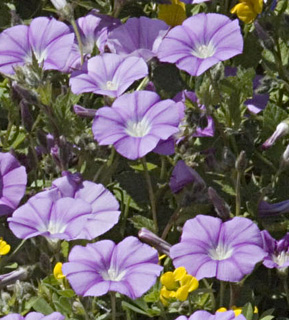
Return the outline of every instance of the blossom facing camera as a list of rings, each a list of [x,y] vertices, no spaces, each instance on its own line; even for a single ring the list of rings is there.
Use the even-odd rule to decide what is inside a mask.
[[[29,26],[23,25],[18,25],[7,29],[0,34],[0,71],[7,74],[14,74],[15,72],[14,67],[21,66],[32,63],[34,57],[44,70],[62,70],[65,66],[73,46],[75,37],[66,24],[53,18],[39,17],[32,20]]]
[[[175,299],[182,301],[187,300],[189,293],[197,289],[199,285],[198,281],[194,276],[188,275],[184,267],[180,267],[171,272],[166,272],[161,276],[160,281],[163,286],[160,292],[160,300],[164,305],[168,305],[170,300]]]
[[[181,266],[185,267],[188,273],[199,279],[215,277],[219,280],[233,282],[238,282],[246,275],[251,273],[258,262],[262,261],[267,254],[262,247],[262,239],[260,231],[255,223],[246,218],[237,217],[223,223],[221,219],[209,216],[199,215],[197,217],[189,220],[184,225],[180,243],[173,246],[170,251],[170,255],[176,268]]]
[[[94,243],[85,245],[87,247],[76,246],[72,249],[69,255],[69,262],[63,264],[63,273],[67,278],[75,292],[79,295],[84,296],[101,296],[110,291],[118,292],[133,299],[139,298],[155,284],[157,278],[162,270],[162,267],[158,265],[158,254],[156,250],[149,246],[140,242],[137,238],[131,236],[126,238],[117,244],[110,240],[104,240]]]
[[[218,312],[218,311],[213,315],[210,313],[206,311],[198,311],[194,312],[188,319],[186,316],[181,316],[175,319],[176,320],[246,320],[246,318],[241,314],[237,316],[235,314],[232,310],[226,311],[225,310],[222,312]]]
[[[226,15],[211,13],[208,14],[202,13],[193,16],[185,20],[181,26],[177,26],[169,31],[161,43],[158,52],[158,57],[161,62],[175,63],[178,68],[185,71],[193,76],[199,76],[211,67],[221,61],[227,60],[243,52],[243,39],[239,25],[238,20],[231,21]]]
[[[25,167],[20,165],[15,157],[9,153],[0,153],[0,216],[11,214],[17,207],[20,201],[25,193],[27,181],[27,176]]]
[[[240,20],[247,24],[251,23],[256,19],[257,15],[261,13],[263,8],[263,0],[239,0],[239,3],[234,6],[231,10],[231,14],[236,14]]]
[[[95,117],[92,128],[95,140],[101,145],[114,145],[115,149],[123,156],[129,159],[134,160],[142,157],[154,149],[160,140],[165,140],[179,131],[178,127],[179,123],[179,113],[175,102],[169,99],[161,101],[159,96],[156,93],[148,91],[138,91],[132,93],[123,95],[115,100],[111,107],[103,107],[98,110]]]
[[[13,313],[7,315],[1,318],[3,320],[63,320],[66,318],[62,314],[58,312],[54,312],[48,315],[45,315],[41,313],[37,312],[31,312],[23,316],[21,314]]]

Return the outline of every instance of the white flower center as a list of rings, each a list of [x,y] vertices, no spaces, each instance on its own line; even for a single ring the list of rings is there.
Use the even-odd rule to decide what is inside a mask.
[[[208,253],[210,257],[214,260],[225,260],[231,257],[233,252],[233,249],[229,247],[225,244],[219,243],[216,248],[211,248]]]
[[[108,281],[121,281],[124,277],[126,273],[126,271],[123,271],[119,273],[119,271],[114,269],[110,267],[107,271],[102,272],[101,275],[103,279],[103,280]]]
[[[51,234],[65,233],[64,232],[66,228],[66,225],[61,224],[51,221],[50,220],[46,230],[40,230],[43,231],[47,231]]]
[[[191,54],[199,58],[204,59],[208,58],[214,55],[216,49],[212,43],[212,42],[207,43],[209,44],[202,44],[196,45],[194,49],[191,52]]]
[[[115,83],[111,81],[107,81],[105,87],[106,90],[110,90],[113,91],[118,89],[118,84]]]
[[[143,137],[149,133],[151,129],[151,126],[149,122],[146,118],[144,118],[140,121],[136,122],[132,120],[130,120],[126,123],[126,127],[125,132],[129,135],[133,137]]]
[[[272,255],[272,260],[276,263],[281,267],[289,260],[289,253],[285,251],[283,251],[277,255]]]
[[[35,57],[39,64],[43,62],[47,57],[47,52],[48,51],[44,50],[40,52],[33,51],[33,53]],[[26,56],[25,62],[31,64],[32,62],[32,52],[28,52],[30,53]]]

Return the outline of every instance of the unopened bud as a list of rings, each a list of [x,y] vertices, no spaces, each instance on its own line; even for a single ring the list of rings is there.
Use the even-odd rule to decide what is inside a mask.
[[[34,92],[23,87],[18,85],[16,82],[13,82],[12,86],[13,88],[21,98],[25,100],[29,103],[32,104],[36,104],[38,103],[38,99],[37,94],[34,93]]]
[[[53,5],[57,10],[61,10],[64,9],[67,4],[66,0],[51,0],[51,1]]]
[[[143,228],[139,231],[138,236],[143,242],[144,242],[154,247],[160,252],[169,256],[170,250],[171,245],[167,242],[159,237],[155,234],[149,230],[145,228]]]
[[[230,208],[228,204],[219,196],[215,189],[214,189],[210,187],[208,189],[208,194],[211,201],[214,207],[216,212],[220,218],[224,221],[229,220],[230,218]]]
[[[241,151],[235,163],[235,167],[239,172],[243,172],[246,168],[247,164],[246,154],[245,151]]]
[[[289,146],[288,144],[283,154],[282,155],[281,163],[281,167],[287,166],[289,163]]]
[[[76,114],[81,117],[90,117],[90,118],[95,116],[97,110],[93,109],[91,109],[85,108],[79,105],[74,105],[73,109]]]
[[[264,150],[269,148],[280,138],[288,134],[289,132],[289,119],[285,119],[287,120],[283,121],[277,125],[276,129],[272,135],[272,136],[267,139],[262,146],[262,150],[263,148]]]
[[[65,0],[51,0],[51,2],[58,12],[60,16],[61,16],[65,19],[70,20],[73,18],[73,10],[71,5]]]
[[[29,132],[31,132],[33,125],[34,121],[29,109],[28,103],[23,99],[22,99],[20,103],[21,116],[22,120],[22,124],[25,129]]]

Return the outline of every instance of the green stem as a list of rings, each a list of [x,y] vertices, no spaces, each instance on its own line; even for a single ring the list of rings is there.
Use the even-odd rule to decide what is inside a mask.
[[[147,163],[145,158],[144,156],[141,160],[144,170],[145,176],[149,194],[149,197],[151,205],[152,216],[154,223],[156,231],[157,234],[158,232],[158,225],[156,207],[156,203],[154,193],[150,176],[148,170]]]
[[[288,306],[289,306],[289,292],[287,280],[287,277],[283,277],[285,278],[282,278],[282,280],[286,296],[286,298]]]
[[[241,173],[238,169],[237,172],[236,185],[235,189],[236,197],[236,201],[235,216],[239,216],[240,215],[241,205]]]
[[[136,91],[139,91],[144,89],[148,83],[149,81],[149,77],[145,77],[141,82],[137,88]]]
[[[115,292],[110,291],[112,292],[110,292],[111,302],[111,316],[112,320],[116,320],[116,299]]]
[[[220,302],[219,307],[224,307],[224,301],[225,287],[226,283],[224,281],[220,281]]]
[[[76,35],[77,40],[80,52],[81,58],[81,65],[83,65],[84,61],[83,47],[80,34],[75,19],[74,18],[70,20],[72,21],[70,21]]]
[[[178,218],[180,214],[182,209],[181,208],[177,208],[176,210],[170,218],[170,219],[164,229],[162,234],[161,238],[165,240],[171,228],[175,222]]]

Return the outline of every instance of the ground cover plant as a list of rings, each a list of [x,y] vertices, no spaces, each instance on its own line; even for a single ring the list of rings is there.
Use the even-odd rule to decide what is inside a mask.
[[[0,310],[0,318],[7,320],[103,320],[107,319],[224,320],[289,320],[288,268],[289,264],[289,68],[289,6],[287,0],[139,0],[2,0],[0,4]]]

